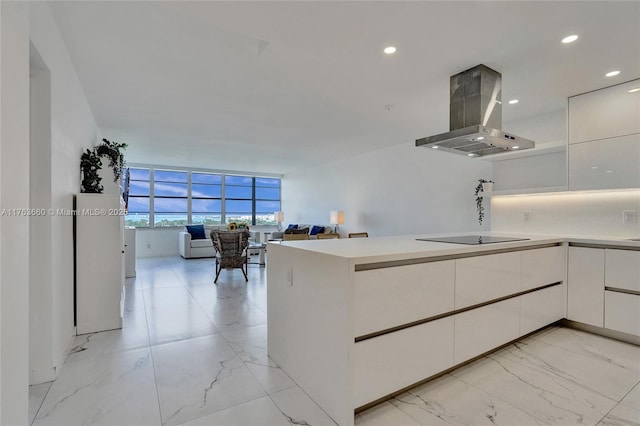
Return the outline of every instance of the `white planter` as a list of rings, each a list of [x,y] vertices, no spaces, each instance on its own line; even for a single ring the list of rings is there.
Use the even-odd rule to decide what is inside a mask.
[[[492,192],[494,183],[492,182],[485,182],[487,183],[482,183],[482,188],[483,192]]]

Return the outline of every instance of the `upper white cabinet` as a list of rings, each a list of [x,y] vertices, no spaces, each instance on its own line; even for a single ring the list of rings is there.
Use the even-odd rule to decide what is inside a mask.
[[[640,187],[640,92],[629,93],[629,90],[640,87],[640,79],[569,98],[568,178],[570,190],[612,189]]]
[[[622,136],[636,133],[640,133],[640,92],[629,93],[629,90],[640,86],[640,78],[626,83],[579,95],[569,98],[569,144],[579,143]]]
[[[569,146],[569,189],[574,190],[614,189],[640,187],[640,133],[618,137],[575,144]]]

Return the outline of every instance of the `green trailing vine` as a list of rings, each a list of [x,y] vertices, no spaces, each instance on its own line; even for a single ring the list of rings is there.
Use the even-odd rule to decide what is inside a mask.
[[[87,149],[81,156],[81,169],[82,175],[81,192],[86,193],[102,193],[103,187],[100,183],[102,179],[97,172],[102,168],[102,163],[100,157],[96,154],[95,150],[91,150]]]
[[[493,181],[483,179],[479,179],[478,182],[479,182],[475,189],[476,205],[478,216],[478,221],[481,226],[484,219],[485,214],[485,210],[483,204],[483,196],[479,194],[483,192],[483,183],[493,183]]]
[[[123,170],[126,165],[123,151],[128,145],[124,143],[118,143],[103,139],[101,143],[92,149],[87,149],[81,156],[81,161],[80,165],[82,178],[81,187],[81,192],[86,193],[102,193],[104,188],[101,184],[102,179],[98,173],[102,168],[102,162],[101,158],[106,157],[109,161],[109,166],[112,170],[114,175],[114,182],[118,182],[122,177]]]
[[[122,176],[122,172],[126,164],[123,151],[127,146],[127,144],[123,143],[112,142],[106,139],[103,139],[101,144],[95,148],[96,152],[99,157],[105,157],[109,159],[109,166],[112,170],[114,175],[114,182],[118,182]]]

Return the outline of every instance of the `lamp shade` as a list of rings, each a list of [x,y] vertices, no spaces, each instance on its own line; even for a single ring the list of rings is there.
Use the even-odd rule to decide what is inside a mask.
[[[344,211],[330,211],[330,218],[329,223],[332,225],[340,225],[344,224]]]
[[[274,217],[275,221],[279,222],[283,222],[284,220],[284,212],[282,211],[276,211],[278,212],[274,212]]]

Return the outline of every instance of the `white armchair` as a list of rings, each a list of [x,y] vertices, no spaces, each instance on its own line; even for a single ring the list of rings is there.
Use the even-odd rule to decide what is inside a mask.
[[[185,231],[179,232],[179,251],[181,256],[186,259],[195,258],[214,257],[215,253],[211,239],[208,237],[205,239],[192,239],[191,234]]]

